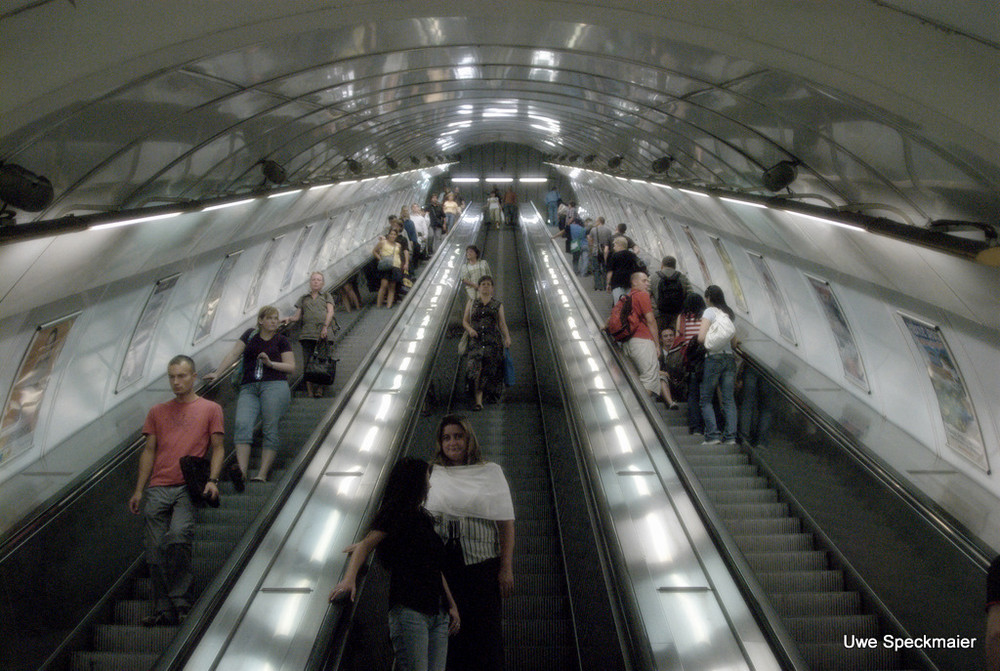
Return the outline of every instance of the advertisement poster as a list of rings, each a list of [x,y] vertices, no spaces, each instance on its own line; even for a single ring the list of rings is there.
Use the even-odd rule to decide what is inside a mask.
[[[286,269],[281,286],[281,292],[284,293],[291,285],[292,281],[295,276],[301,276],[306,277],[310,270],[309,268],[300,268],[298,265],[304,245],[312,229],[312,225],[309,225],[300,231],[299,235],[296,241],[294,249]]]
[[[224,259],[208,291],[195,332],[192,345],[197,343],[211,333],[214,321],[224,289],[233,268],[242,252],[241,250],[227,255]]]
[[[944,424],[947,445],[985,471],[990,471],[980,428],[963,380],[955,364],[939,328],[901,313],[901,317],[926,365],[927,373],[938,402],[939,411]]]
[[[757,269],[761,277],[763,285],[770,300],[777,324],[779,332],[783,338],[792,344],[796,344],[791,317],[786,303],[774,277],[766,261],[762,256],[748,253],[749,257]]]
[[[317,240],[316,249],[310,264],[309,269],[310,273],[317,270],[322,272],[326,269],[330,262],[332,254],[329,248],[331,244],[331,235],[333,224],[332,217],[326,224],[323,230]]]
[[[275,252],[283,236],[279,236],[272,239],[269,243],[262,256],[256,272],[252,280],[251,286],[246,297],[243,312],[245,313],[249,312],[257,307],[261,286]]]
[[[175,275],[157,282],[148,300],[135,329],[127,350],[116,389],[116,393],[141,379],[150,351],[160,317],[166,305],[170,293],[177,283],[179,275]]]
[[[826,281],[814,277],[806,276],[812,286],[834,337],[842,363],[845,376],[848,380],[867,392],[869,388],[863,363],[852,331],[845,317],[837,299],[830,286]]]
[[[695,256],[703,274],[704,280],[704,286],[706,287],[712,284],[710,273],[702,251],[689,226],[681,226],[691,246]]]
[[[54,365],[79,312],[67,317],[40,327],[36,330],[22,361],[5,405],[0,432],[0,465],[29,450],[33,443],[33,434],[38,418],[38,411],[44,396]]]
[[[675,232],[666,217],[662,218],[663,227],[670,239],[671,249],[670,254],[676,258],[679,266],[683,265],[680,244]]]
[[[712,237],[711,239],[730,281],[732,289],[732,297],[734,305],[744,313],[748,313],[748,309],[744,294],[741,285],[730,258],[719,238]]]

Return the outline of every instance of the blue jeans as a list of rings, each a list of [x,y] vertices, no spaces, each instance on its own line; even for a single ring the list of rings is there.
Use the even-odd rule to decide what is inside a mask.
[[[705,428],[705,440],[735,441],[737,432],[737,410],[734,396],[736,367],[735,356],[731,353],[706,356],[703,377],[699,392],[701,409]],[[720,388],[722,409],[725,425],[721,438],[712,404],[716,387]]]
[[[390,608],[388,615],[389,632],[395,656],[394,670],[399,671],[444,671],[447,658],[449,615],[442,609],[433,617],[397,604]]]
[[[279,423],[290,403],[290,393],[287,380],[245,383],[240,388],[237,404],[234,435],[234,444],[252,444],[254,427],[259,417],[262,421],[263,449],[277,450],[280,444]]]

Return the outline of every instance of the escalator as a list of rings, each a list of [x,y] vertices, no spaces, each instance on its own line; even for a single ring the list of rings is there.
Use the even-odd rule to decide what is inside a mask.
[[[410,455],[432,459],[436,425],[445,414],[456,413],[467,416],[476,432],[485,459],[502,465],[510,486],[514,504],[516,537],[514,558],[515,594],[503,602],[505,669],[622,669],[626,667],[600,570],[594,536],[581,495],[578,472],[562,429],[552,425],[563,412],[556,399],[543,399],[535,382],[534,359],[546,350],[545,335],[529,328],[525,306],[525,286],[515,230],[488,230],[482,249],[493,270],[497,297],[503,302],[516,364],[516,384],[506,389],[502,401],[474,413],[464,384],[456,338],[445,339],[436,354],[432,384],[439,402],[415,422],[407,450]],[[339,669],[391,669],[392,656],[385,630],[387,577],[375,561],[362,591]]]
[[[702,445],[703,436],[687,431],[685,403],[673,412],[656,403],[657,411],[678,453],[694,473],[810,669],[819,670],[934,669],[969,670],[981,668],[981,651],[969,647],[982,636],[982,593],[988,554],[973,540],[963,537],[962,527],[911,490],[846,437],[848,433],[800,399],[774,374],[746,355],[744,403],[740,408],[740,445]],[[608,294],[593,291],[590,277],[579,280],[598,314],[607,315],[611,308]],[[939,639],[940,645],[904,647],[925,637]],[[857,641],[873,639],[876,645],[858,646]]]
[[[177,626],[142,627],[141,619],[152,613],[151,588],[142,555],[140,518],[127,513],[125,501],[135,482],[135,451],[123,450],[122,456],[108,464],[70,496],[65,509],[6,547],[1,566],[5,611],[0,669],[78,669],[85,670],[150,668],[177,633]],[[374,297],[362,293],[362,310],[336,314],[341,330],[335,337],[339,367],[337,379],[324,398],[310,398],[296,391],[281,425],[282,444],[269,483],[248,482],[244,492],[236,493],[228,479],[220,483],[221,501],[219,508],[198,508],[192,563],[194,578],[192,593],[199,596],[217,575],[237,545],[276,492],[283,487],[287,469],[369,349],[373,334],[381,331],[393,313],[371,308]],[[227,380],[212,386],[207,395],[223,405],[226,427],[226,453],[232,455],[231,435],[235,412],[235,395]],[[251,473],[260,454],[258,434],[252,454]],[[298,362],[301,352],[293,341]]]

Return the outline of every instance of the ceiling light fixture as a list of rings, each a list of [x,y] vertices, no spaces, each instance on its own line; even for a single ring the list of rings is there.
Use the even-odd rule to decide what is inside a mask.
[[[762,174],[762,183],[765,188],[772,192],[778,192],[788,187],[797,178],[797,161],[781,160]]]

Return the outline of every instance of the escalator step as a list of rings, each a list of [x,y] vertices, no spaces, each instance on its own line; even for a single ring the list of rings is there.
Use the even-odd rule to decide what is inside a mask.
[[[504,599],[503,604],[504,619],[512,621],[529,620],[564,620],[569,618],[570,614],[567,599],[562,596],[519,595],[521,594]]]
[[[702,482],[705,488],[710,492],[739,490],[737,491],[750,490],[765,490],[770,488],[769,481],[763,477],[750,476],[752,477],[717,477],[709,479],[703,477]]]
[[[877,636],[879,632],[879,626],[876,616],[871,614],[846,616],[832,616],[813,618],[784,618],[784,624],[797,642],[802,643],[833,642],[842,644],[843,637],[853,635],[866,638]]]
[[[515,520],[515,530],[517,539],[527,536],[535,536],[554,537],[557,533],[557,528],[554,518],[546,519],[525,519],[519,518]]]
[[[556,537],[537,536],[518,536],[516,543],[518,553],[530,555],[535,554],[553,554],[558,555],[560,552],[559,539]]]
[[[749,459],[746,454],[741,453],[737,454],[703,454],[699,455],[689,454],[686,458],[689,464],[694,468],[718,466],[731,466],[749,464]]]
[[[724,518],[748,520],[767,518],[781,518],[789,516],[789,508],[787,503],[781,502],[777,503],[755,504],[736,505],[730,504],[720,504],[715,506],[717,510]]]
[[[773,503],[777,502],[777,492],[772,489],[758,489],[748,490],[714,489],[706,483],[705,488],[708,492],[709,496],[714,503],[719,504]]]
[[[139,626],[142,618],[153,614],[154,610],[153,605],[151,600],[126,599],[115,601],[113,618],[115,624],[126,625]]]
[[[563,565],[560,556],[551,554],[528,554],[516,553],[514,560],[514,568],[515,574],[519,573],[536,574],[557,573],[561,575],[563,571]]]
[[[508,645],[512,644],[518,647],[526,646],[535,647],[546,647],[550,645],[571,645],[573,637],[573,630],[572,623],[568,619],[521,619],[504,621],[504,637]]]
[[[515,649],[509,646],[505,652],[506,659],[504,667],[506,671],[536,671],[540,669],[557,670],[579,668],[576,651],[572,645],[551,645],[549,646],[520,646]]]
[[[537,596],[564,595],[566,591],[566,582],[563,573],[529,573],[519,566],[515,557],[515,592]]]
[[[740,478],[753,477],[757,475],[758,471],[757,467],[749,464],[725,465],[714,465],[708,466],[692,464],[693,469],[700,479],[705,480],[720,478]]]
[[[105,652],[76,652],[72,654],[70,671],[133,671],[152,668],[160,653],[134,654],[124,654]]]
[[[881,648],[869,649],[845,649],[842,642],[829,644],[804,644],[799,646],[800,652],[812,671],[870,671],[874,669],[899,669],[899,655],[890,649]]]
[[[758,575],[759,580],[766,590],[771,593],[804,592],[812,591],[825,592],[843,591],[844,587],[843,573],[836,570],[822,571],[765,572]]]
[[[738,536],[746,536],[758,534],[769,534],[798,533],[801,529],[801,520],[793,517],[774,517],[776,518],[756,519],[752,518],[742,519],[728,519],[726,524],[732,534]]]
[[[106,651],[126,653],[158,653],[167,647],[179,628],[175,626],[166,626],[146,627],[130,625],[117,625],[101,624],[94,627],[94,648],[98,651]]]
[[[809,551],[807,552],[780,552],[758,553],[745,553],[746,558],[751,567],[757,572],[824,570],[828,568],[827,555],[825,551]]]
[[[814,540],[812,534],[797,534],[742,535],[735,536],[736,542],[744,552],[783,552],[809,550],[814,549]]]
[[[553,505],[550,492],[546,491],[544,492],[512,492],[512,497],[514,501],[514,508],[518,518],[529,520],[534,520],[546,518],[551,518],[553,515]]]
[[[820,593],[796,593],[774,594],[770,598],[776,610],[784,617],[820,617],[826,615],[846,616],[858,614],[861,606],[860,596],[855,592],[822,592]]]

